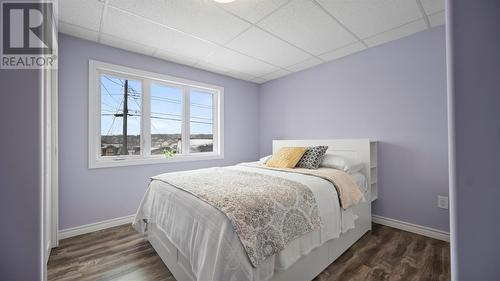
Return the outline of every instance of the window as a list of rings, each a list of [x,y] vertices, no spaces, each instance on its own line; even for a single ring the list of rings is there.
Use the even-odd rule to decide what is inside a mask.
[[[163,154],[165,150],[171,151],[177,153],[182,153],[183,103],[183,92],[182,88],[164,85],[152,84],[151,87],[151,113],[150,117],[151,131],[151,154],[156,155]]]
[[[100,88],[100,124],[101,130],[100,137],[101,143],[100,147],[101,151],[100,156],[136,155],[140,155],[141,151],[140,132],[141,125],[142,81],[124,78],[117,75],[113,75],[102,73],[99,78]]]
[[[89,68],[89,167],[93,168],[183,161],[190,160],[223,159],[223,113],[223,88],[216,86],[100,62],[90,60]]]

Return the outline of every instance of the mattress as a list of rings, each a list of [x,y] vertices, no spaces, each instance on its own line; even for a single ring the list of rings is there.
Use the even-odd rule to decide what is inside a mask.
[[[200,280],[239,280],[262,281],[269,280],[276,271],[287,269],[300,258],[327,241],[338,237],[344,232],[354,227],[354,223],[357,217],[351,210],[343,210],[340,206],[336,191],[332,184],[326,180],[317,177],[300,174],[282,172],[238,165],[230,168],[282,177],[299,182],[308,186],[314,194],[317,202],[322,222],[321,229],[309,233],[291,242],[283,251],[265,260],[256,267],[252,266],[239,239],[225,215],[210,205],[188,193],[160,181],[155,180],[151,182],[135,217],[133,225],[139,232],[146,233],[147,229],[142,220],[146,219],[153,224],[188,260],[193,274]],[[366,179],[362,174],[351,175],[363,192],[367,189]]]

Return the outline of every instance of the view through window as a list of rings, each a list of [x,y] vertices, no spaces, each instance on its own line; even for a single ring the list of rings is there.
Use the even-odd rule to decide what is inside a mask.
[[[172,154],[182,153],[182,149],[183,103],[183,99],[182,88],[175,87],[156,84],[152,84],[151,89],[151,154]]]
[[[136,165],[140,161],[147,162],[152,159],[156,161],[163,159],[202,159],[199,157],[213,157],[222,155],[221,151],[222,147],[220,126],[221,118],[220,113],[222,88],[201,83],[168,76],[161,75],[103,63],[91,61],[91,74],[94,78],[91,95],[89,114],[90,130],[89,139],[91,148],[90,166],[104,166],[122,165],[130,160]],[[120,164],[116,164],[117,160],[122,160]]]
[[[212,94],[196,90],[192,90],[190,93],[190,152],[194,153],[199,152],[213,152],[213,99]]]
[[[141,81],[122,78],[110,75],[102,75],[100,79],[101,93],[101,156],[131,155],[139,155],[141,152],[141,140],[140,136],[141,120],[141,101],[142,97],[141,90],[142,85]]]

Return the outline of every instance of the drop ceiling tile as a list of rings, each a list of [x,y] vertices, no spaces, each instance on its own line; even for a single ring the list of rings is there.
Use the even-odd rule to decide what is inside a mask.
[[[344,1],[318,0],[319,3],[349,29],[361,38],[366,38],[402,25],[416,20],[423,17],[418,6],[416,0],[381,0],[359,1]]]
[[[103,33],[111,34],[117,37],[139,42],[143,45],[154,47],[164,51],[195,59],[201,59],[217,47],[213,44],[190,36],[172,29],[165,28],[165,27],[143,19],[143,18],[127,13],[123,12],[112,7],[109,7],[103,25]]]
[[[319,7],[311,1],[303,0],[294,0],[263,20],[258,25],[285,40],[315,55],[346,45],[355,41],[356,39],[332,18]]]
[[[315,57],[312,57],[296,64],[286,67],[289,71],[296,72],[309,68],[322,63],[322,61]]]
[[[229,3],[224,3],[216,4],[220,7],[232,13],[253,23],[257,22],[267,15],[269,14],[286,2],[288,0],[254,0],[250,1],[236,1]]]
[[[153,53],[155,49],[154,47],[146,46],[136,42],[127,40],[125,39],[116,37],[112,35],[106,34],[102,33],[104,34],[101,34],[101,43],[107,45],[114,47],[123,49],[138,53],[139,53],[151,56]]]
[[[287,75],[291,73],[290,71],[281,69],[276,71],[265,75],[260,77],[267,81],[273,80]]]
[[[154,57],[171,62],[177,63],[180,64],[187,65],[191,66],[195,64],[198,60],[194,58],[188,57],[175,53],[170,52],[165,50],[159,50],[159,49],[154,52]]]
[[[230,71],[229,69],[219,66],[215,65],[202,61],[195,63],[194,67],[199,68],[204,70],[221,74],[225,74]]]
[[[62,1],[58,1],[59,11],[59,20],[64,22],[83,27],[90,30],[99,31],[101,19],[102,11],[105,5],[101,2],[96,0],[91,1],[73,0],[64,0]]]
[[[445,11],[441,11],[430,15],[427,17],[429,17],[430,25],[433,27],[445,24]]]
[[[216,65],[203,61],[200,61],[196,63],[195,67],[209,71],[216,72],[216,73],[225,74],[225,73],[230,71],[231,70],[224,67]]]
[[[165,17],[165,24],[171,27],[193,35],[208,40],[221,44],[226,43],[235,37],[250,26],[250,24],[238,18],[215,6],[214,2],[210,0],[172,0],[166,2],[167,8],[162,11]]]
[[[266,74],[277,70],[278,68],[253,58],[244,55],[232,50],[223,47],[219,47],[202,61],[222,67],[229,69],[229,70],[242,72],[254,76],[261,76]]]
[[[365,39],[364,40],[370,47],[401,38],[415,33],[426,29],[427,27],[424,20],[422,19],[405,25],[383,33],[374,36],[369,38]]]
[[[325,60],[327,61],[335,59],[349,55],[363,50],[367,48],[362,44],[363,43],[357,42],[356,43],[345,46],[326,53],[321,55],[320,54],[320,58]]]
[[[240,35],[229,44],[227,46],[240,52],[267,62],[276,66],[285,67],[299,62],[311,57],[312,56],[289,44],[256,27],[252,27]]]
[[[267,80],[263,78],[258,77],[253,79],[250,81],[253,82],[260,84],[265,83]]]
[[[242,80],[251,81],[251,80],[256,77],[248,74],[235,71],[230,71],[226,73],[226,75]]]
[[[166,20],[164,12],[167,8],[166,0],[143,0],[139,1],[135,0],[110,0],[108,5],[110,5],[149,19],[158,23],[165,24]]]
[[[445,8],[444,0],[418,0],[421,1],[423,7],[427,15],[433,14],[440,11],[443,11]]]
[[[80,38],[91,41],[97,42],[98,38],[98,32],[93,30],[88,29],[75,25],[68,23],[63,22],[59,22],[59,31],[62,33]]]

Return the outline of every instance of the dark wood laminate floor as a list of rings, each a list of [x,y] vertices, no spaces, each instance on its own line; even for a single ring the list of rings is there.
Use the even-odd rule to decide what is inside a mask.
[[[372,231],[366,234],[346,252],[314,279],[315,281],[372,280],[438,280],[442,281],[450,280],[449,255],[449,244],[445,242],[384,226],[374,224]],[[59,247],[53,250],[48,263],[48,281],[84,280],[101,281],[99,280],[128,281],[175,281],[172,275],[148,242],[128,225],[125,225],[66,239],[61,241]]]

